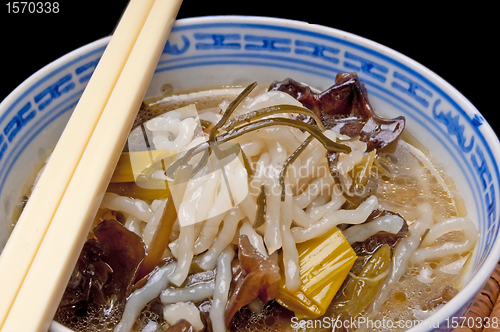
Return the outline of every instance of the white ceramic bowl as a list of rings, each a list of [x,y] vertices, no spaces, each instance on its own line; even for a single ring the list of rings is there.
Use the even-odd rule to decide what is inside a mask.
[[[455,89],[428,69],[401,54],[369,40],[335,29],[294,21],[273,18],[224,16],[185,19],[177,21],[165,48],[148,91],[149,96],[159,95],[163,84],[171,84],[175,92],[219,86],[246,85],[252,81],[269,82],[290,77],[323,90],[332,85],[338,72],[356,71],[367,88],[371,103],[377,111],[388,117],[404,115],[410,132],[425,145],[452,176],[465,201],[469,217],[476,222],[481,234],[469,274],[469,280],[457,296],[422,324],[414,327],[412,331],[452,330],[456,317],[463,316],[498,261],[500,254],[499,224],[500,204],[499,171],[496,164],[500,164],[500,144],[495,134],[478,111]],[[48,65],[30,77],[7,97],[0,105],[0,249],[5,245],[16,206],[33,177],[35,170],[46,157],[55,144],[109,40],[104,38],[74,51]],[[53,326],[54,331],[64,330]]]

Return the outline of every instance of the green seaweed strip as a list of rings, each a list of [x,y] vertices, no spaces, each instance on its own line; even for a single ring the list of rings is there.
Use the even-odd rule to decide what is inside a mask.
[[[306,148],[311,141],[312,141],[313,137],[314,136],[310,135],[306,139],[287,159],[284,164],[280,172],[279,178],[279,182],[282,188],[281,197],[281,201],[284,202],[285,200],[285,196],[286,190],[284,180],[288,166],[294,162],[297,158]]]
[[[219,129],[227,122],[229,118],[236,108],[248,95],[257,85],[257,82],[253,82],[253,83],[247,86],[229,105],[223,115],[223,116],[211,130],[209,136],[209,141],[214,142],[216,138],[216,135]]]
[[[241,152],[244,166],[247,172],[249,178],[253,175],[253,171],[250,163],[248,158],[241,147],[239,143],[236,144],[236,149],[228,149],[232,151],[216,149],[210,149],[208,142],[204,142],[187,151],[185,155],[176,161],[167,169],[165,173],[168,177],[172,178],[175,176],[175,172],[180,166],[188,163],[192,158],[200,153],[203,153],[203,156],[193,169],[191,176],[193,176],[206,165],[212,150],[216,153],[216,155],[222,159],[236,152],[236,157],[239,152]]]
[[[247,172],[247,177],[250,179],[253,175],[254,173],[249,160],[248,158],[241,147],[242,146],[238,143],[237,145],[239,146],[242,156],[244,166]]]
[[[262,183],[260,192],[257,198],[257,209],[255,221],[253,227],[253,228],[257,228],[263,225],[265,221],[266,204],[266,200],[265,185],[263,184]]]
[[[198,145],[193,147],[186,152],[182,157],[178,159],[165,171],[165,175],[172,179],[174,178],[176,170],[181,166],[187,164],[191,158],[198,154],[198,153],[203,152],[209,149],[209,145],[208,142],[203,142]],[[195,169],[197,172],[198,166],[198,164]],[[202,161],[205,159],[204,157]],[[203,167],[203,165],[199,168]]]
[[[296,113],[305,115],[310,117],[314,119],[317,125],[322,132],[326,130],[321,121],[314,112],[306,108],[293,105],[276,105],[274,106],[266,107],[255,111],[249,112],[237,117],[228,120],[226,124],[220,128],[227,131],[246,123],[247,124],[252,121],[257,120],[261,118],[275,114],[284,113]]]
[[[280,118],[274,118],[261,120],[235,128],[226,133],[217,137],[218,142],[226,142],[254,130],[270,126],[281,125],[294,127],[308,132],[322,144],[328,151],[332,151],[346,153],[350,153],[351,149],[349,146],[332,141],[321,132],[316,126],[297,120],[278,117]]]

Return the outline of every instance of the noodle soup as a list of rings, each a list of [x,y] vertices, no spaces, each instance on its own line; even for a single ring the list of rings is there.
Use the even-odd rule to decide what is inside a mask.
[[[191,115],[195,122],[202,127],[205,120],[201,115],[203,110],[215,107],[224,111],[228,106],[251,81],[258,81],[259,85],[251,93],[249,97],[255,98],[258,94],[266,91],[273,80],[291,77],[301,82],[307,83],[321,91],[333,85],[338,72],[355,70],[365,84],[375,113],[379,118],[394,119],[404,115],[406,128],[398,140],[398,144],[393,145],[385,151],[377,150],[375,158],[370,150],[361,153],[369,156],[362,160],[370,164],[372,155],[374,164],[370,168],[362,167],[369,172],[358,172],[352,169],[347,174],[355,184],[355,178],[363,178],[362,174],[371,174],[380,179],[375,183],[371,181],[357,188],[366,188],[369,194],[376,185],[375,197],[379,206],[389,211],[398,211],[399,216],[390,214],[380,215],[375,213],[365,219],[383,218],[371,225],[371,221],[360,226],[384,227],[388,224],[381,221],[393,220],[389,224],[397,227],[403,219],[409,227],[409,232],[402,230],[398,242],[407,239],[414,224],[424,215],[418,207],[425,201],[429,201],[433,210],[433,223],[452,218],[468,217],[476,226],[475,234],[481,232],[476,245],[471,253],[453,254],[446,258],[430,258],[418,263],[411,263],[403,276],[390,287],[389,297],[393,298],[392,305],[384,302],[377,309],[378,317],[369,305],[358,317],[380,324],[385,320],[394,323],[401,322],[404,329],[415,331],[427,331],[439,328],[439,331],[451,331],[454,326],[449,324],[466,313],[474,298],[498,261],[500,243],[498,242],[499,180],[498,165],[500,146],[495,134],[477,110],[455,89],[424,67],[400,54],[381,45],[351,34],[330,28],[293,21],[279,19],[247,17],[204,17],[176,21],[157,68],[149,89],[148,98],[159,96],[166,91],[173,91],[175,95],[185,92],[199,91],[203,88],[224,87],[220,89],[211,89],[207,99],[207,93],[189,93],[185,95],[162,99],[161,103],[152,104],[160,100],[148,100],[146,112],[140,113],[157,115],[187,106],[195,104],[198,117]],[[15,210],[20,209],[23,204],[17,204],[33,182],[27,178],[34,178],[41,161],[46,159],[55,144],[95,65],[98,61],[110,38],[105,38],[81,48],[56,61],[33,75],[0,104],[0,124],[3,129],[0,135],[0,216],[0,247],[4,245],[9,233],[4,230],[10,229],[15,222]],[[132,252],[137,253],[136,260],[132,260],[129,267],[137,265],[148,249],[143,244],[154,239],[154,224],[150,220],[162,220],[159,216],[163,203],[166,198],[164,180],[155,182],[153,188],[129,185],[119,182],[117,176],[110,185],[110,192],[122,196],[133,197],[130,192],[138,194],[155,193],[152,197],[142,197],[141,201],[128,199],[114,200],[118,196],[108,195],[103,204],[120,204],[114,207],[116,212],[107,213],[103,208],[96,220],[114,219],[119,221],[102,223],[89,234],[89,239],[100,238],[96,243],[86,245],[79,266],[92,262],[95,268],[71,279],[70,285],[77,285],[82,278],[86,278],[97,269],[102,277],[95,279],[91,287],[81,289],[81,294],[87,294],[90,288],[103,289],[103,295],[115,294],[95,299],[90,306],[80,306],[76,316],[82,316],[88,313],[105,312],[107,318],[97,328],[112,330],[122,317],[111,313],[110,306],[114,307],[118,313],[125,310],[120,301],[138,289],[143,289],[147,279],[129,282],[117,280],[112,275],[124,275],[120,267],[110,262],[110,257],[119,257],[123,252],[120,248],[135,248]],[[338,308],[343,299],[334,297],[325,315],[310,319],[306,317],[307,312],[299,313],[300,305],[295,311],[287,309],[276,300],[261,306],[258,301],[252,301],[237,312],[231,323],[232,329],[243,328],[250,322],[254,328],[271,331],[287,323],[288,329],[300,329],[303,323],[309,330],[320,329],[332,330],[327,325],[318,323],[328,315],[331,319],[325,321],[333,321],[334,311],[353,311],[349,307]],[[312,168],[294,166],[305,163],[303,158],[311,155],[310,150],[319,146],[324,148],[323,144],[314,138],[285,172],[285,186],[293,179],[309,176],[312,180],[332,173],[329,161]],[[309,189],[325,189],[319,192],[315,208],[311,206],[293,210],[294,214],[290,228],[305,227],[322,213],[318,207],[332,203],[334,186],[317,184]],[[136,174],[130,166],[129,171],[117,175],[128,177],[132,174],[133,183],[143,168],[147,169],[144,175],[151,176],[155,170],[157,175],[170,167],[177,152],[160,155],[155,149],[153,140],[148,140],[149,147],[142,141],[142,151],[148,151],[149,159],[140,158],[137,160],[159,160],[166,159],[163,165],[157,165],[153,168],[148,168],[149,162],[138,163]],[[338,275],[330,280],[345,280],[350,277],[353,281],[348,289],[354,289],[364,282],[387,280],[391,277],[383,262],[387,261],[381,258],[378,276],[363,276],[363,267],[369,263],[356,258],[353,265],[345,277]],[[271,157],[280,155],[275,151],[271,155],[267,142],[260,147],[262,154],[268,154],[269,162],[263,159],[259,164],[260,157],[249,157],[249,163],[252,169],[259,170],[258,165],[269,166],[264,168],[266,177],[278,175],[277,197],[272,198],[281,202],[282,185],[278,182],[282,167],[277,172]],[[139,315],[140,320],[145,322],[154,321],[144,330],[158,328],[157,321],[164,320],[163,327],[167,327],[168,323],[163,312],[164,305],[161,298],[144,305],[144,309]],[[212,280],[216,280],[217,269],[205,270],[196,268],[192,270],[182,288],[194,286],[207,292],[211,291]],[[452,231],[445,234],[433,242],[434,246],[450,242],[459,243],[461,248],[471,242],[459,232]],[[241,170],[241,164],[245,165],[243,155],[238,151],[246,151],[236,147],[230,158],[212,169],[217,170],[222,166]],[[235,237],[231,240],[234,250],[233,262],[240,256],[239,240],[236,236],[245,233],[255,243],[251,235],[252,230],[239,221]],[[203,324],[215,297],[211,296],[208,301],[183,301],[176,297],[180,302],[195,303]],[[336,192],[344,194],[349,189],[352,193],[363,194],[362,190],[349,187],[349,178],[337,168],[335,183],[342,183],[344,188]],[[288,142],[294,142],[298,145],[307,134],[300,134],[292,140],[284,137],[283,144],[286,148],[286,158],[290,157],[297,147]],[[340,135],[325,137],[342,145],[352,146],[358,155],[363,147]],[[282,248],[269,255],[277,263],[280,276],[279,281],[286,280],[283,256],[279,256]],[[262,206],[261,186],[258,181],[248,183],[249,194]],[[429,317],[422,323],[415,326],[418,321],[390,317],[398,316],[397,311],[393,314],[391,306],[397,309],[405,309],[407,317]],[[268,127],[246,133],[235,139],[244,148],[245,139],[258,138],[261,132],[272,128]],[[463,288],[456,296],[454,290],[440,288],[435,281],[443,276],[452,277],[454,281],[447,282],[455,289]],[[338,248],[332,256],[323,256],[327,260],[336,257],[342,257],[341,252],[349,252],[348,247],[338,243],[346,243],[341,237],[337,237],[336,243]],[[123,241],[109,241],[121,234],[126,223],[128,235],[132,229],[141,235],[125,237],[127,245],[123,247]],[[245,192],[245,188],[237,187],[230,196],[231,208]],[[258,266],[260,270],[271,271],[276,270],[268,260],[248,264]],[[275,40],[283,41],[289,43],[281,45],[278,51],[272,49],[273,43],[260,45],[261,42]],[[311,254],[306,249],[305,242],[296,243],[297,253],[302,255]],[[159,271],[175,262],[175,258],[165,259],[156,267]],[[119,210],[134,205],[133,212],[139,214],[138,218],[130,218],[129,213]],[[393,256],[396,251],[388,244],[390,248],[378,253],[379,258],[389,253]],[[50,330],[56,332],[67,331],[54,321]],[[193,156],[192,165],[198,165],[204,153]],[[301,113],[288,112],[291,116],[290,120],[300,120]],[[363,247],[369,250],[371,245],[367,244],[354,250],[356,257],[361,256],[359,252]],[[351,158],[339,157],[337,161],[346,166]],[[263,227],[268,220],[259,217],[260,223],[250,225]],[[455,220],[461,229],[471,224],[459,220]],[[198,223],[195,215],[194,222],[195,235],[203,221]],[[344,224],[336,227],[342,232],[359,225],[353,225],[346,229]],[[139,126],[139,130],[134,132],[144,142],[144,134]],[[134,140],[127,151],[134,153],[141,151],[133,147]],[[230,41],[221,39],[228,33],[236,39]],[[405,293],[407,289],[412,289],[417,281],[421,288]],[[401,164],[401,158],[411,157],[408,164]],[[253,251],[243,250],[247,257],[253,257]],[[233,192],[229,178],[225,188]],[[232,146],[222,146],[229,142],[221,142],[220,151]],[[180,309],[184,308],[187,313],[192,306],[180,305]],[[169,251],[178,255],[174,243]],[[152,118],[148,115],[137,123],[148,121]],[[289,101],[295,108],[304,104]],[[323,241],[309,243],[317,248]],[[293,197],[299,193],[289,186]],[[358,233],[355,228],[346,234],[352,240],[350,232]],[[59,94],[46,94],[58,88]],[[291,236],[305,235],[297,230]],[[89,323],[82,322],[81,328],[86,329]],[[221,264],[225,264],[230,256],[226,255]],[[341,269],[345,274],[350,260],[346,259],[347,268]],[[262,239],[261,229],[257,227],[256,231]],[[303,183],[299,181],[299,185],[310,187],[308,183]],[[412,302],[416,297],[421,297],[422,301]],[[171,282],[166,288],[176,289]],[[169,313],[182,311],[174,311],[175,307],[170,307]],[[410,132],[416,139],[416,141],[405,133]],[[264,247],[259,249],[269,249],[263,238]],[[325,235],[329,237],[339,233],[333,232]],[[434,229],[433,234],[440,234],[439,229]],[[223,228],[224,220],[219,225],[219,231]],[[422,236],[420,240],[425,241],[428,235]],[[251,249],[242,242],[242,248]],[[356,245],[346,241],[353,249]],[[179,229],[175,228],[172,232],[180,233]],[[288,116],[284,114],[275,114],[280,117]],[[201,133],[197,129],[196,134],[199,138]],[[234,90],[230,86],[242,87]],[[169,254],[165,250],[160,256]],[[369,266],[375,266],[373,259]],[[270,282],[279,279],[271,277]],[[200,153],[208,149],[200,148]],[[156,219],[151,219],[156,211]],[[219,179],[224,175],[218,172]],[[450,303],[442,305],[451,298]],[[108,243],[103,246],[99,241]],[[257,149],[259,143],[252,146]],[[350,202],[355,205],[362,202]],[[334,309],[332,303],[338,303]],[[169,135],[162,135],[170,140]],[[424,154],[424,159],[417,149]],[[433,167],[428,167],[429,160]],[[303,222],[300,227],[296,222]],[[265,195],[272,193],[266,190]],[[137,181],[138,185],[145,181]],[[128,281],[133,278],[129,274]],[[437,174],[443,180],[438,180]],[[176,241],[175,237],[169,243]],[[373,329],[379,329],[377,324]],[[238,215],[231,217],[237,219]],[[307,123],[314,125],[312,121]]]
[[[269,85],[253,84],[245,88],[220,89],[147,100],[143,104],[95,220],[94,226],[69,283],[55,319],[74,330],[155,331],[178,331],[188,328],[210,331],[253,331],[330,330],[320,322],[336,321],[352,330],[349,322],[390,321],[392,325],[385,330],[406,330],[407,326],[398,329],[398,322],[423,320],[453,298],[462,286],[463,278],[479,235],[452,180],[405,128],[405,118],[386,119],[373,112],[364,86],[355,73],[338,74],[333,86],[322,92],[290,79]],[[359,323],[354,330],[372,330],[373,326]]]

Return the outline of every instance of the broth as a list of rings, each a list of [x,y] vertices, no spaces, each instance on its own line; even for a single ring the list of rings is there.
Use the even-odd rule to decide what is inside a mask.
[[[55,319],[76,330],[163,331],[184,317],[192,325],[215,331],[301,331],[329,331],[333,321],[365,318],[374,321],[388,320],[392,322],[423,320],[452,298],[462,286],[462,280],[478,235],[453,182],[404,128],[404,118],[384,119],[372,112],[364,87],[355,74],[340,74],[332,88],[320,94],[292,80],[248,87],[248,96],[240,95],[241,89],[221,89],[160,98],[143,103],[123,154],[96,218],[94,231],[89,234],[88,265],[80,258],[81,269],[76,268]],[[108,228],[123,232],[133,246],[144,247],[146,254],[129,280],[116,280],[116,258],[96,254],[101,247],[120,248],[112,241]],[[121,290],[118,295],[108,291],[118,285]],[[358,331],[374,329],[358,325]],[[150,290],[158,288],[162,279],[162,292]],[[168,182],[169,191],[160,189]]]

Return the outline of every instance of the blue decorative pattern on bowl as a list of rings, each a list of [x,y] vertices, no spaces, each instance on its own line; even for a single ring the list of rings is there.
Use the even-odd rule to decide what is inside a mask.
[[[244,85],[255,80],[266,83],[290,77],[320,89],[329,88],[338,72],[356,71],[366,86],[372,103],[376,111],[388,117],[404,115],[410,132],[426,146],[453,178],[465,201],[469,217],[476,222],[481,234],[469,275],[469,282],[457,297],[426,321],[412,330],[419,331],[435,329],[441,331],[452,330],[450,317],[463,315],[499,259],[500,177],[498,167],[500,146],[496,136],[479,112],[449,84],[424,67],[399,53],[366,39],[333,29],[294,21],[266,18],[226,16],[177,20],[163,53],[148,91],[148,96],[159,95],[164,84],[172,85],[175,93],[219,86]],[[26,181],[53,147],[109,40],[105,38],[74,51],[37,72],[4,100],[0,106],[0,193],[1,219],[0,248],[5,243],[14,208],[22,195]]]

